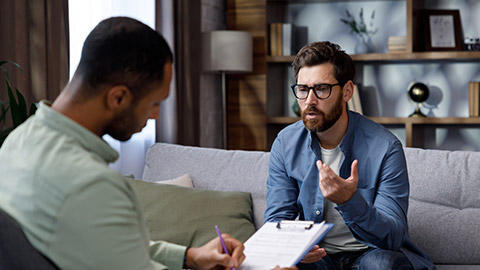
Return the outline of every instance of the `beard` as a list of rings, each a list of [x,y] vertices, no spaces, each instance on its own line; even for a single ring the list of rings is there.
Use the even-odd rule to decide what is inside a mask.
[[[130,139],[132,135],[136,132],[136,129],[138,125],[135,115],[134,110],[134,106],[130,106],[130,107],[126,109],[122,112],[115,116],[115,117],[105,129],[105,133],[109,135],[113,138],[120,141],[126,141]]]
[[[342,93],[340,93],[332,109],[328,113],[328,114],[324,112],[319,110],[313,106],[308,106],[305,110],[301,110],[301,115],[303,122],[305,126],[309,131],[318,132],[322,132],[327,130],[333,126],[338,120],[342,114],[343,109],[342,98]],[[316,119],[307,119],[307,113],[317,113],[320,117]]]

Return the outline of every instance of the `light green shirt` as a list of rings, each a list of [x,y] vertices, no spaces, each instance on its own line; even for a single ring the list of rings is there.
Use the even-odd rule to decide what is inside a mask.
[[[109,169],[107,164],[117,159],[118,155],[110,146],[99,137],[65,116],[51,109],[42,101],[36,114],[12,132],[0,149],[0,207],[16,219],[33,245],[62,269],[167,269],[181,269],[186,247],[163,242],[150,242],[143,215],[135,194],[130,185],[123,176]]]

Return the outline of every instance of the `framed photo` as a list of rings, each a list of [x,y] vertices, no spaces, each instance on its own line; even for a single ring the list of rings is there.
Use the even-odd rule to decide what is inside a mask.
[[[459,10],[425,10],[424,24],[425,26],[425,43],[427,51],[461,51],[463,46],[461,38],[461,26]]]

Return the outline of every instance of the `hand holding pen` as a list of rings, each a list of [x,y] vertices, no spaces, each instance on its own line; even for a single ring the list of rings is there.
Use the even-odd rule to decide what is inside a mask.
[[[220,230],[216,224],[215,227],[215,228],[221,244],[223,249],[225,253],[226,254],[230,256],[230,255],[226,246],[225,242],[223,238]],[[232,266],[232,270],[236,270],[235,267]]]
[[[244,260],[245,256],[243,252],[244,248],[243,244],[241,242],[227,234],[220,234],[221,237],[217,237],[199,248],[192,247],[187,250],[185,267],[191,269],[212,269],[218,266],[222,266],[226,268],[238,268]],[[223,245],[221,240],[221,239],[223,239]]]

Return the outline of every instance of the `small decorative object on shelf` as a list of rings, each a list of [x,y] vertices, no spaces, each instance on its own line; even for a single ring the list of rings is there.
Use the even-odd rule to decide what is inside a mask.
[[[461,34],[462,30],[459,10],[424,10],[425,16],[424,15],[425,25],[425,43],[427,51],[461,51],[463,46],[461,38]]]
[[[468,51],[480,51],[480,38],[476,37],[465,37],[464,44],[465,42],[465,49]]]
[[[363,8],[361,8],[359,14],[359,21],[357,22],[354,16],[346,9],[347,19],[340,19],[340,21],[346,24],[350,27],[351,33],[357,34],[359,38],[359,42],[355,49],[355,53],[359,54],[363,53],[367,53],[372,51],[371,36],[375,34],[379,29],[373,29],[373,20],[375,16],[375,10],[373,10],[370,19],[369,27],[368,28],[363,16]]]
[[[421,103],[425,102],[428,98],[429,94],[429,90],[427,86],[424,84],[419,82],[413,81],[408,87],[408,95],[412,101],[416,102],[416,108],[414,112],[408,116],[411,117],[427,117],[421,112],[420,107]]]

